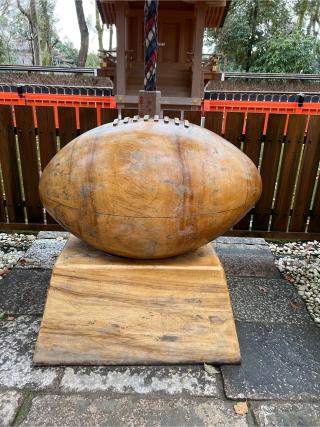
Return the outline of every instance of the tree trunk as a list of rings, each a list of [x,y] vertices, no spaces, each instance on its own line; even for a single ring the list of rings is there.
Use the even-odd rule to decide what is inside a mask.
[[[297,10],[296,12],[298,17],[297,24],[298,29],[300,30],[302,29],[305,16],[308,6],[308,0],[301,0],[296,3]]]
[[[89,43],[89,34],[86,22],[83,8],[83,4],[82,0],[74,0],[75,2],[76,11],[81,40],[80,49],[78,55],[77,62],[77,66],[82,67],[86,66],[85,65],[88,53]]]
[[[104,50],[103,43],[103,37],[104,29],[103,24],[101,25],[100,17],[98,8],[97,3],[95,4],[96,10],[96,23],[95,27],[97,32],[98,37],[98,41],[99,49],[100,51]]]
[[[30,0],[29,7],[29,12],[20,5],[20,0],[17,0],[17,4],[18,8],[23,15],[27,18],[29,23],[32,41],[32,47],[33,65],[41,65],[40,45],[39,34],[38,20],[37,15],[36,4],[35,0]]]
[[[35,64],[37,65],[41,65],[40,44],[39,33],[38,20],[35,0],[30,0],[30,12],[31,22],[33,41],[34,50]]]
[[[36,65],[35,56],[33,40],[31,29],[29,30],[30,32],[30,37],[28,41],[29,42],[29,46],[31,51],[32,61],[32,65]],[[29,26],[30,28],[30,25]]]
[[[246,72],[249,72],[251,65],[251,60],[253,48],[255,40],[257,24],[258,6],[258,0],[253,0],[253,3],[251,13],[251,32],[250,37],[248,42],[247,53],[245,69]]]
[[[43,22],[41,29],[42,29],[41,34],[41,46],[44,51],[46,55],[42,55],[43,61],[44,63],[44,57],[46,61],[45,65],[53,65],[53,56],[52,52],[53,38],[52,24],[50,18],[48,8],[48,0],[40,0],[40,7],[41,15]]]
[[[113,34],[113,25],[111,25],[113,24],[109,25],[109,48],[110,52],[112,50]]]
[[[309,24],[307,29],[307,33],[310,34],[311,34],[311,30],[313,35],[313,36],[317,37],[317,32],[316,28],[319,20],[319,5],[318,1],[314,3],[313,2],[311,3],[310,14],[310,19]]]
[[[7,11],[9,8],[9,0],[0,0],[0,15],[3,16],[4,16]]]

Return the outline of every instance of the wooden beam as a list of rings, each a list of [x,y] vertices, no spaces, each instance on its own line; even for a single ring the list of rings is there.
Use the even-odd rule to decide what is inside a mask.
[[[275,231],[270,231],[248,230],[228,230],[223,236],[238,237],[261,237],[267,239],[302,240],[319,240],[320,236],[320,233],[306,232],[297,232]]]
[[[42,322],[34,356],[34,364],[39,365],[102,365],[202,363],[206,362],[220,364],[240,363],[240,351],[225,274],[222,266],[211,245],[207,245],[181,256],[162,260],[137,260],[115,257],[92,248],[75,237],[71,236],[54,267]]]
[[[59,224],[55,224],[33,223],[28,224],[26,223],[0,223],[0,230],[3,231],[28,231],[39,231],[43,230],[50,231],[65,231]]]
[[[116,95],[125,95],[126,91],[126,81],[125,58],[125,7],[126,3],[122,1],[115,3],[116,19],[117,41],[117,53],[116,76]]]
[[[200,107],[201,103],[201,98],[178,97],[162,96],[160,101],[162,106],[163,105],[180,105],[183,107],[195,106]],[[129,95],[125,96],[116,96],[116,100],[117,104],[125,104],[123,103],[132,104],[138,104],[138,96],[134,95]]]
[[[202,93],[203,79],[202,67],[201,65],[202,61],[202,57],[203,37],[204,33],[205,17],[206,7],[204,2],[198,2],[195,6],[196,15],[194,36],[193,55],[192,80],[191,97],[201,97]]]
[[[226,7],[226,0],[211,0],[206,2],[207,6],[212,7]]]

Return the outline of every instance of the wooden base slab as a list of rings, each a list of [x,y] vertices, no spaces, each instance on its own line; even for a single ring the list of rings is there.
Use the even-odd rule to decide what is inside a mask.
[[[99,251],[72,236],[55,264],[49,289],[43,318],[34,355],[34,363],[38,365],[82,364],[88,365],[194,363],[210,362],[215,363],[240,363],[239,347],[225,275],[219,260],[211,245],[207,245],[191,253],[169,259],[148,261],[134,260],[112,256]]]

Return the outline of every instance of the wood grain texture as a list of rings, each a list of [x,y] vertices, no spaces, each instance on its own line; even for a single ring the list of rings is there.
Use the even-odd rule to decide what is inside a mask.
[[[39,145],[41,165],[42,171],[50,161],[57,151],[56,128],[55,124],[54,111],[53,107],[36,107],[36,112],[38,128]],[[55,223],[55,220],[46,212],[46,223]]]
[[[256,230],[268,230],[269,223],[271,212],[273,196],[274,195],[276,180],[284,134],[285,125],[287,116],[283,114],[270,114],[268,121],[261,168],[261,174],[263,191],[261,196],[255,207],[255,211],[254,215],[252,228]]]
[[[318,182],[318,186],[315,195],[315,197],[310,217],[310,222],[308,228],[308,232],[320,233],[320,186]]]
[[[134,108],[125,108],[121,109],[121,116],[123,120],[126,117],[132,117],[139,114],[138,109]]]
[[[221,135],[222,131],[223,113],[224,112],[206,112],[205,115],[205,128],[206,128],[215,133],[219,135]]]
[[[207,130],[191,124],[188,128],[169,123],[140,120],[136,122],[105,125],[82,135],[59,152],[43,172],[40,185],[41,198],[46,209],[59,223],[78,237],[95,247],[115,255],[147,259],[174,256],[200,247],[224,232],[245,215],[258,198],[261,191],[261,181],[257,169],[248,157],[222,138]]]
[[[307,116],[303,115],[291,115],[289,119],[287,133],[283,153],[282,165],[278,185],[274,209],[274,215],[272,219],[271,228],[272,231],[286,231],[288,223],[295,182],[298,171],[299,159],[301,151],[303,146],[305,129],[306,128]]]
[[[237,147],[240,148],[243,135],[243,128],[245,116],[244,113],[240,112],[228,112],[226,114],[225,135],[224,133],[225,138]]]
[[[0,157],[3,180],[8,217],[10,222],[24,222],[23,200],[20,186],[17,155],[11,106],[7,105],[0,105]],[[5,222],[5,216],[2,204],[0,214],[1,220]]]
[[[53,107],[49,107],[36,107],[36,112],[38,128],[39,146],[40,152],[41,166],[43,170],[57,151],[56,130],[54,114],[54,110]]]
[[[251,159],[254,164],[258,167],[259,163],[259,159],[263,134],[263,130],[265,115],[260,113],[248,113],[247,116],[245,137],[244,138],[244,143],[243,152]],[[236,229],[240,229],[245,230],[250,228],[251,210],[249,213],[240,221],[233,227]]]
[[[54,268],[44,314],[34,356],[34,363],[38,365],[102,364],[142,364],[175,363],[240,363],[239,347],[225,275],[222,267],[210,244],[191,253],[170,259],[158,261],[142,261],[125,259],[111,256],[94,249],[78,239],[72,236],[58,259]]]
[[[163,113],[163,117],[167,117],[166,116],[173,119],[175,118],[179,118],[180,120],[181,116],[181,111],[179,110],[164,110]]]
[[[59,134],[60,144],[61,149],[72,140],[77,137],[76,111],[74,107],[58,107]]]
[[[15,106],[15,113],[20,155],[23,183],[28,221],[30,223],[38,223],[43,221],[43,209],[41,205],[38,187],[39,185],[39,175],[37,153],[36,140],[33,111],[32,106]]]
[[[184,119],[189,121],[189,122],[200,126],[201,122],[201,111],[185,111],[184,114]]]
[[[297,189],[294,202],[293,211],[290,224],[290,231],[296,232],[305,231],[307,221],[309,214],[310,207],[313,191],[316,181],[320,158],[320,134],[319,130],[320,126],[320,116],[311,116],[309,121],[308,132],[304,149],[299,178],[297,185]]]
[[[101,108],[101,124],[105,124],[108,123],[113,122],[114,119],[118,118],[118,109]]]
[[[96,127],[97,125],[97,112],[96,108],[81,107],[83,108],[79,108],[80,124],[80,134],[81,134],[90,130]]]

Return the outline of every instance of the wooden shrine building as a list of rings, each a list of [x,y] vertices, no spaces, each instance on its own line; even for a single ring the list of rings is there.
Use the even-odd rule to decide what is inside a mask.
[[[203,96],[204,81],[214,79],[215,75],[214,67],[205,66],[202,60],[203,36],[206,27],[213,28],[222,27],[229,5],[229,0],[196,1],[192,0],[169,1],[159,0],[158,36],[157,89],[161,91],[162,97],[161,104],[182,105],[199,105]],[[144,1],[97,0],[102,21],[106,24],[115,24],[117,32],[117,51],[104,51],[104,66],[101,72],[110,77],[114,83],[114,91],[118,102],[127,104],[136,104],[139,90],[143,89],[144,73]]]

